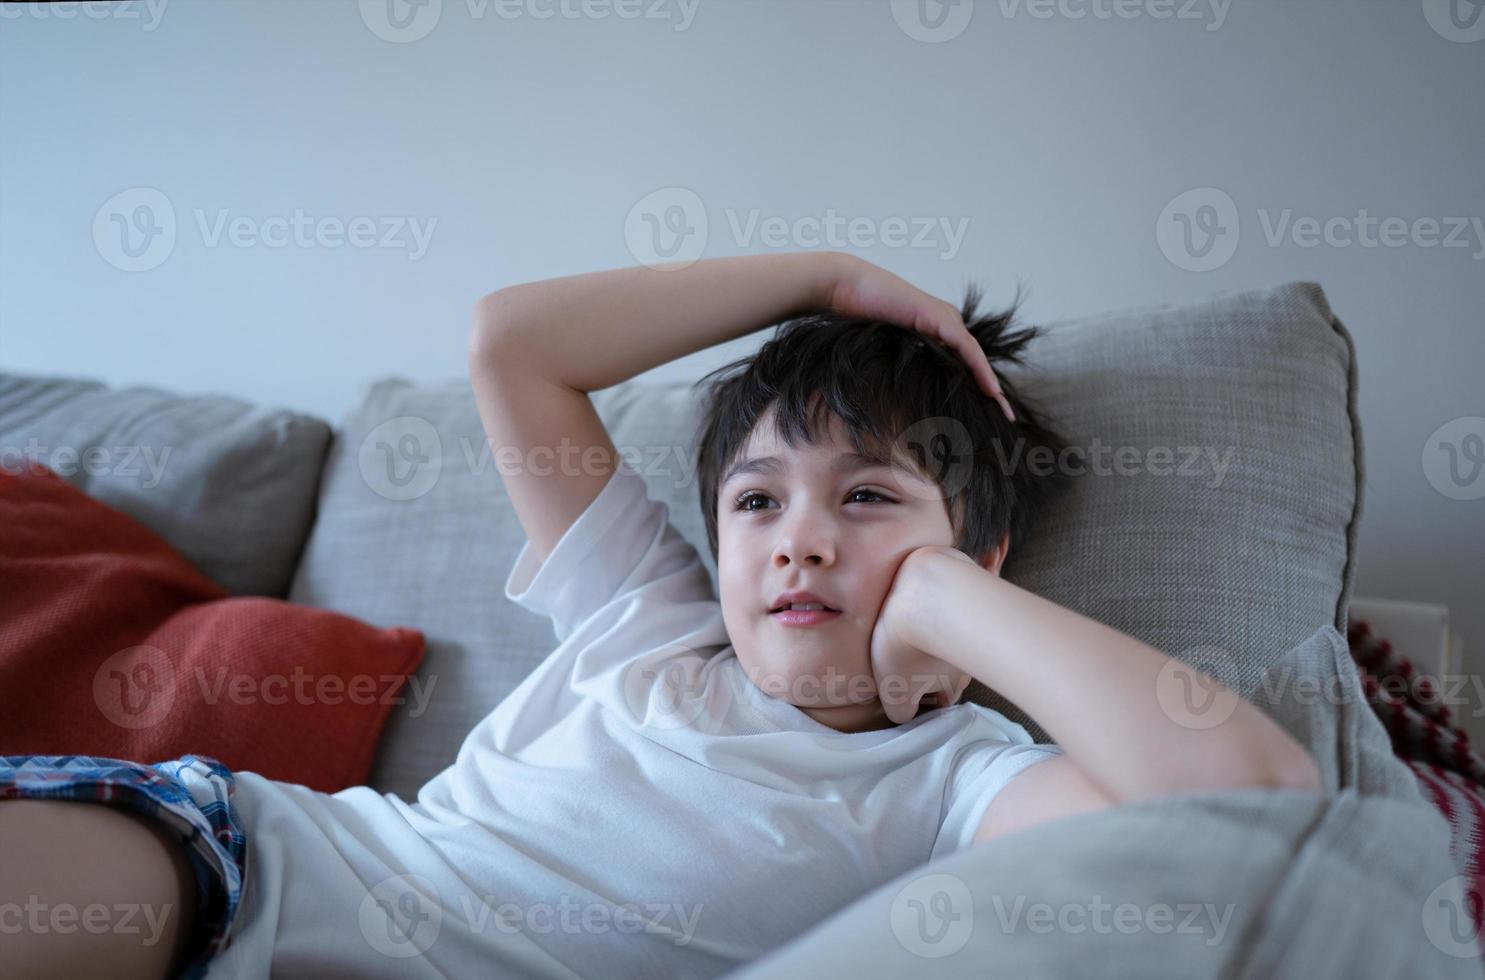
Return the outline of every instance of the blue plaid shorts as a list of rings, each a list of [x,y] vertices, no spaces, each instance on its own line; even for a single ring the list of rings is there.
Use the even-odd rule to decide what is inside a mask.
[[[225,946],[233,919],[241,900],[245,868],[246,838],[231,799],[235,785],[235,776],[214,758],[192,755],[150,765],[100,757],[31,755],[27,756],[0,756],[0,799],[44,799],[106,802],[159,820],[184,842],[195,881],[197,913],[181,978],[202,978],[212,957]]]

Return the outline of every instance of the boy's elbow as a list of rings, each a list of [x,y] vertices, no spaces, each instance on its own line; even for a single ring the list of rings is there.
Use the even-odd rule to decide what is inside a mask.
[[[468,341],[468,351],[471,359],[479,360],[493,351],[497,343],[502,342],[509,332],[509,326],[512,319],[507,291],[498,290],[478,298],[472,311]]]

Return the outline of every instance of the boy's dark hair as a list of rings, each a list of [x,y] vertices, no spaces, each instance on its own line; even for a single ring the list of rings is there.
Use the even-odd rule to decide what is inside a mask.
[[[964,323],[985,352],[1018,419],[1011,423],[995,400],[986,394],[957,352],[907,327],[824,311],[784,321],[756,353],[709,372],[695,386],[710,382],[698,431],[696,458],[700,500],[713,560],[718,558],[718,492],[726,470],[736,461],[751,432],[770,406],[775,406],[774,428],[779,438],[792,449],[801,439],[814,444],[826,430],[826,410],[840,417],[856,451],[881,459],[896,457],[945,490],[949,518],[956,533],[954,546],[974,558],[992,549],[1008,531],[1013,550],[1061,484],[1061,471],[1047,462],[1045,446],[1058,459],[1066,444],[1000,369],[1004,362],[1022,363],[1023,348],[1041,332],[1036,326],[1012,330],[1021,292],[1006,311],[980,316],[980,288],[971,284],[961,310]],[[933,458],[947,444],[960,459],[968,451],[969,463],[950,469]],[[933,446],[921,445],[918,436],[938,430],[952,435]],[[951,474],[958,487],[946,488],[944,478]],[[912,437],[900,439],[917,422]]]

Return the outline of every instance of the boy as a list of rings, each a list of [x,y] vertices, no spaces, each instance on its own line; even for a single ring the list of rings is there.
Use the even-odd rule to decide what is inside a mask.
[[[1240,699],[1224,725],[1188,730],[1164,715],[1154,693],[1166,655],[999,578],[1013,534],[1022,533],[1052,485],[990,450],[991,439],[1059,447],[1058,439],[994,372],[989,359],[1012,359],[1033,333],[1008,334],[1012,314],[977,318],[973,291],[962,312],[870,264],[837,252],[713,259],[682,267],[617,270],[504,288],[478,303],[469,340],[473,391],[492,450],[581,446],[582,466],[501,468],[508,496],[528,537],[506,582],[506,597],[551,617],[559,646],[468,736],[454,764],[424,785],[413,804],[360,786],[332,795],[200,763],[162,764],[180,792],[163,809],[185,820],[230,788],[247,842],[245,888],[226,902],[232,942],[187,920],[149,949],[132,937],[100,937],[90,949],[39,931],[4,938],[3,961],[27,976],[84,972],[104,954],[114,976],[167,976],[184,966],[211,976],[718,976],[780,945],[880,884],[942,855],[1054,818],[1174,793],[1256,786],[1319,789],[1314,761],[1267,716]],[[134,901],[217,911],[233,875],[158,827],[122,810],[27,800],[0,803],[1,909],[27,898],[83,904],[132,884]],[[720,603],[699,557],[619,457],[588,395],[688,353],[791,320],[739,373],[714,384],[699,442],[699,490],[719,579]],[[972,679],[997,689],[1042,723],[1059,744],[1041,746],[1000,714],[960,699]],[[109,861],[106,874],[89,875],[87,861]]]

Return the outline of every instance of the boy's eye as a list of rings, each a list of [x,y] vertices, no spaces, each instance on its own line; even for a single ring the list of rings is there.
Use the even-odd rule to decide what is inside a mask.
[[[760,509],[749,506],[752,501],[760,499],[765,500],[772,500],[768,495],[757,491],[747,491],[735,499],[735,510],[751,512]],[[859,495],[863,495],[883,502],[892,503],[890,499],[883,495],[867,488],[858,488],[851,491],[847,496],[847,502],[867,502],[852,500]]]

